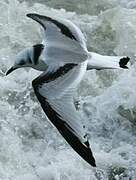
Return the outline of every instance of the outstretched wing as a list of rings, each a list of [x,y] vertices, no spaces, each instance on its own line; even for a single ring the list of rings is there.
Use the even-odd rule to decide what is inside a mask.
[[[67,64],[62,67],[59,68],[56,72],[48,74],[49,73],[44,73],[33,81],[33,87],[36,95],[44,111],[48,118],[52,123],[58,130],[60,133],[71,146],[83,159],[87,161],[90,165],[95,166],[95,160],[94,158],[88,142],[86,133],[81,122],[81,117],[76,110],[73,101],[73,94],[78,83],[80,82],[85,70],[86,70],[86,65]]]
[[[83,61],[87,59],[87,51],[86,44],[84,36],[78,27],[71,22],[70,21],[61,19],[57,20],[53,18],[36,14],[27,14],[27,16],[31,18],[41,24],[44,29],[45,39],[45,52],[44,50],[43,55],[46,59],[45,58],[46,62],[53,63],[57,58],[57,61],[61,62],[62,59],[64,61],[62,62],[71,63],[78,63]]]

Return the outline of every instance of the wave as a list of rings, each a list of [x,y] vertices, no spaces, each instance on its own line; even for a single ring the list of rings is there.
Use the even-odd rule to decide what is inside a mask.
[[[4,1],[0,0],[0,12],[1,10],[0,22],[0,110],[0,179],[5,180],[36,180],[41,179],[52,180],[74,180],[79,179],[92,180],[121,179],[119,180],[136,179],[136,147],[136,82],[136,65],[135,61],[136,39],[136,1],[120,0],[85,1],[80,0],[72,1],[39,1],[39,4],[34,1],[15,1],[8,0]],[[65,142],[55,129],[49,124],[36,99],[30,82],[40,73],[30,69],[19,69],[10,76],[6,77],[3,74],[9,67],[13,63],[15,54],[20,50],[24,48],[40,42],[42,39],[41,34],[41,30],[38,25],[24,16],[29,12],[33,12],[66,18],[71,20],[81,28],[86,37],[89,50],[108,55],[126,55],[131,57],[131,66],[129,70],[105,70],[99,71],[93,70],[87,73],[84,80],[81,83],[77,92],[77,96],[81,102],[79,110],[83,113],[88,129],[88,133],[90,137],[90,141],[96,160],[98,168],[94,169],[84,162]]]

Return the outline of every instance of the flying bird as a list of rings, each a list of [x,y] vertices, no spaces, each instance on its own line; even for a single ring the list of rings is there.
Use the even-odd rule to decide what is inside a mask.
[[[85,38],[83,34],[79,28],[69,20],[50,17],[37,14],[27,14],[28,17],[36,21],[43,27],[44,31],[44,39],[42,43],[34,45],[31,47],[24,50],[17,54],[14,65],[6,72],[6,76],[7,75],[17,69],[23,67],[31,67],[35,69],[44,72],[31,82],[35,93],[40,103],[42,108],[46,115],[53,125],[57,128],[60,133],[76,152],[87,162],[92,166],[96,167],[95,159],[91,150],[85,127],[82,125],[81,121],[83,117],[78,112],[75,107],[73,98],[78,84],[81,82],[86,71],[92,69],[113,69],[128,68],[127,65],[129,58],[124,56],[125,57],[117,56],[103,56],[99,54],[91,52],[88,52]]]

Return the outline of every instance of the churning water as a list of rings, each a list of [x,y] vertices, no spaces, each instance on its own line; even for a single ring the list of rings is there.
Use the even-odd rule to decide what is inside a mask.
[[[0,180],[136,180],[136,62],[136,0],[38,0],[19,0],[0,0],[0,96]],[[40,42],[42,38],[40,29],[38,24],[25,17],[26,14],[31,12],[53,15],[57,17],[63,17],[71,20],[81,28],[86,37],[89,50],[108,55],[126,55],[131,57],[131,68],[128,70],[108,70],[98,71],[94,70],[87,72],[85,78],[80,85],[77,94],[81,101],[80,110],[84,117],[84,121],[87,125],[92,149],[96,158],[97,165],[97,169],[93,168],[80,158],[63,139],[54,127],[52,127],[45,117],[31,87],[31,81],[40,73],[31,69],[20,69],[6,77],[3,74],[14,61],[14,57],[16,53],[24,48]]]

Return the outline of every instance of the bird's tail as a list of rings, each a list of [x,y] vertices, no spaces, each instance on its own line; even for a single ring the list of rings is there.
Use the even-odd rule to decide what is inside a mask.
[[[103,69],[122,69],[120,68],[128,69],[128,66],[127,66],[130,59],[129,57],[123,56],[105,56],[95,53],[91,52],[87,53],[89,54],[87,68],[87,70],[94,69],[100,70]]]

